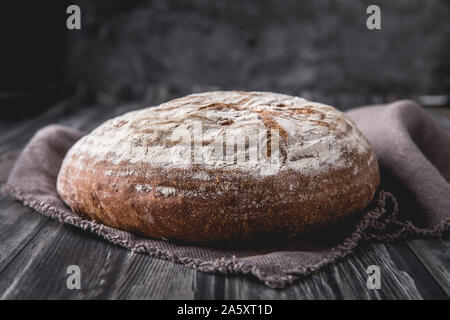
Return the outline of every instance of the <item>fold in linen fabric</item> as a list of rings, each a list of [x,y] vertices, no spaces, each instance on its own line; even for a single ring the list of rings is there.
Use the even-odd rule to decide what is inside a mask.
[[[382,176],[382,187],[393,192],[401,204],[403,218],[410,220],[416,226],[422,228],[434,228],[449,219],[450,207],[450,134],[439,126],[423,109],[413,102],[409,101],[401,101],[385,106],[370,106],[352,110],[347,113],[356,123],[358,127],[369,140],[378,159]]]
[[[341,223],[307,235],[285,241],[236,246],[199,246],[178,244],[142,237],[81,218],[70,210],[59,197],[56,190],[56,179],[65,153],[83,134],[75,130],[58,125],[50,125],[37,132],[14,163],[3,191],[37,211],[43,214],[92,232],[113,243],[134,251],[173,261],[205,272],[239,273],[250,274],[272,287],[283,287],[299,278],[352,253],[357,246],[366,241],[383,241],[416,236],[442,237],[448,234],[450,218],[450,135],[442,129],[415,102],[401,101],[392,104],[366,107],[351,110],[348,114],[370,141],[378,158],[382,175],[380,187],[373,201],[361,214],[352,216]],[[0,161],[0,172],[8,171],[11,166],[11,155]]]

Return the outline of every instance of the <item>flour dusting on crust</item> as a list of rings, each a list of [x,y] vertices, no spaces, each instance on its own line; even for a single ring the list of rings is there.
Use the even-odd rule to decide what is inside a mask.
[[[89,159],[99,162],[103,161],[115,164],[124,163],[146,163],[157,168],[169,169],[173,168],[188,169],[192,167],[192,145],[183,140],[184,134],[198,130],[198,123],[201,123],[202,145],[200,164],[204,169],[222,169],[248,172],[258,176],[265,176],[275,174],[281,170],[292,170],[306,174],[320,173],[332,167],[349,167],[347,154],[363,154],[370,150],[369,144],[350,119],[343,113],[330,106],[287,95],[263,92],[252,92],[224,91],[194,94],[167,102],[159,106],[130,112],[106,122],[77,142],[67,154],[79,160]],[[259,142],[266,138],[265,133],[269,130],[275,130],[280,134],[271,138],[279,141],[281,163],[275,165],[265,160],[249,161],[221,161],[216,157],[214,141],[218,136],[248,144],[243,151],[236,150],[235,158],[247,159],[255,146],[241,137],[254,137]],[[194,172],[192,179],[209,180],[209,175],[205,172]],[[173,195],[174,190],[160,189],[161,193],[166,196]],[[142,186],[135,186],[139,192],[149,192]],[[132,174],[132,172],[122,172],[121,175]],[[108,172],[108,176],[120,173]]]

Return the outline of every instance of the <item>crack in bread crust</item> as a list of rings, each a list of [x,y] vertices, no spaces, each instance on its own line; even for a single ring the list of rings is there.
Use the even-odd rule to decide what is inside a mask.
[[[107,122],[82,139],[73,149],[99,161],[105,160],[117,163],[123,161],[137,162],[141,161],[163,167],[186,168],[191,164],[185,160],[192,158],[183,156],[192,151],[189,143],[180,143],[180,139],[173,135],[191,136],[196,123],[201,123],[202,127],[203,164],[212,168],[223,166],[233,169],[246,170],[256,175],[275,173],[284,170],[291,170],[314,173],[324,167],[331,166],[345,167],[350,165],[343,156],[346,152],[362,154],[369,150],[369,144],[356,128],[353,122],[342,113],[332,107],[308,101],[302,98],[263,92],[250,92],[213,92],[191,95],[165,103],[155,108],[148,108],[128,113]],[[214,150],[213,138],[224,135],[232,137],[243,137],[256,136],[263,131],[266,142],[266,156],[272,156],[273,129],[278,130],[281,165],[278,169],[269,167],[264,159],[255,164],[247,163],[220,163],[213,158]],[[183,130],[191,133],[178,133]]]
[[[58,175],[57,190],[61,197],[71,209],[86,218],[93,219],[106,225],[152,237],[184,242],[205,243],[229,241],[266,240],[276,237],[288,238],[327,225],[335,223],[362,209],[371,201],[379,182],[379,174],[377,161],[367,141],[348,117],[334,108],[297,97],[261,92],[237,92],[232,91],[196,94],[173,100],[156,107],[131,112],[108,121],[78,141],[67,153]],[[233,162],[219,163],[211,156],[215,139],[229,135],[235,138],[255,136],[265,143],[267,158],[274,154],[276,131],[281,160],[277,166],[259,159],[255,162],[237,160],[243,156],[235,144]],[[197,122],[201,122],[201,161],[194,164],[192,152],[187,162],[180,156],[193,150],[192,140],[188,143],[174,133],[194,132]],[[253,146],[245,139],[245,158]],[[223,150],[227,147],[222,139]]]

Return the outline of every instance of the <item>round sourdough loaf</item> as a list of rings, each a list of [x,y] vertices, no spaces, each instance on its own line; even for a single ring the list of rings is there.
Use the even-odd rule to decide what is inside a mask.
[[[86,218],[120,229],[159,239],[200,243],[242,240],[262,240],[291,237],[339,221],[343,218],[364,208],[372,199],[379,182],[379,171],[377,161],[367,140],[345,114],[332,107],[300,98],[275,93],[226,91],[194,94],[167,102],[159,106],[130,112],[106,122],[78,141],[65,156],[57,181],[57,189],[60,196],[73,211]]]

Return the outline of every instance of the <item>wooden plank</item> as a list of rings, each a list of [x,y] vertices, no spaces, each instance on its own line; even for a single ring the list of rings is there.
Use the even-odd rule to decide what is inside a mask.
[[[194,284],[196,271],[179,264],[171,263],[173,262],[153,258],[145,254],[137,254],[129,252],[125,261],[122,265],[119,272],[116,274],[114,284],[110,294],[106,297],[109,299],[184,299],[194,299]]]
[[[215,298],[242,299],[340,299],[360,298],[371,299],[394,298],[442,298],[448,290],[448,269],[443,273],[436,265],[449,265],[447,256],[442,255],[448,251],[448,243],[430,258],[430,249],[423,247],[421,253],[411,248],[420,259],[420,264],[408,250],[389,245],[373,245],[356,256],[325,269],[283,290],[273,290],[248,277],[215,275],[196,272],[183,266],[141,255],[136,255],[124,249],[117,247],[83,231],[52,221],[14,202],[0,202],[0,295],[4,298],[135,298],[139,299],[190,298],[204,299]],[[109,109],[104,104],[95,108],[82,109],[68,115],[61,111],[58,116],[47,118],[48,123],[55,121],[84,130],[89,130],[106,119],[134,108],[126,104],[111,104]],[[28,125],[22,123],[21,128],[12,131],[2,147],[6,150],[19,142],[25,143],[34,132],[44,124],[40,120]],[[378,291],[368,291],[365,285],[366,278],[365,267],[376,262],[382,267],[382,289]],[[82,271],[82,290],[68,290],[65,284],[67,264],[78,262]],[[169,93],[161,87],[150,91],[148,98],[152,105],[167,100]],[[344,99],[338,99],[341,104],[352,103]],[[440,287],[434,279],[438,280]]]
[[[399,269],[408,274],[414,281],[416,287],[424,299],[448,299],[447,295],[433,275],[429,272],[420,259],[417,258],[416,254],[412,251],[404,240],[400,240],[391,243],[385,244],[387,250],[393,261]]]
[[[12,127],[8,128],[7,132],[2,132],[2,135],[0,137],[0,154],[10,150],[10,146],[14,146],[16,148],[23,146],[32,136],[38,129],[48,124],[56,122],[56,120],[64,116],[69,105],[69,102],[62,102],[62,103],[55,105],[45,112],[33,118],[22,120],[17,123]]]
[[[40,128],[51,123],[61,123],[75,128],[88,129],[88,130],[109,118],[123,113],[132,110],[161,103],[175,97],[190,93],[191,92],[171,92],[166,85],[154,85],[148,87],[145,94],[138,100],[127,102],[120,101],[119,97],[111,96],[99,95],[96,102],[90,105],[86,105],[82,96],[75,96],[60,103],[53,106],[43,113],[35,117],[23,120],[17,121],[13,125],[9,125],[0,131],[0,154],[8,150],[4,148],[4,143],[13,142],[18,147],[24,145],[35,132]],[[342,110],[346,110],[351,107],[375,103],[382,103],[386,101],[386,97],[381,95],[370,95],[337,93],[329,94],[317,91],[301,91],[299,95],[334,105],[338,107]],[[208,87],[203,86],[194,89],[194,91],[199,92],[212,89]],[[81,125],[77,123],[81,120],[88,125]],[[439,109],[433,108],[433,111],[442,111]]]
[[[75,96],[51,107],[51,108],[36,117],[18,121],[13,125],[4,130],[0,130],[0,155],[12,148],[16,149],[24,146],[34,134],[38,130],[46,125],[53,123],[58,123],[72,127],[84,131],[89,131],[101,123],[110,118],[132,110],[138,109],[149,106],[156,105],[169,99],[173,95],[165,85],[159,85],[157,86],[149,86],[144,96],[138,101],[123,102],[114,97],[110,98],[99,96],[96,102],[89,105],[83,102],[83,97],[79,96]]]
[[[254,279],[249,279],[242,276],[227,277],[225,283],[225,298],[235,300],[245,300],[249,299],[264,300],[299,300],[328,299],[333,300],[342,298],[337,288],[335,283],[331,278],[329,270],[324,270],[285,288],[281,289],[273,289],[266,286],[262,283]]]
[[[414,261],[414,256],[405,254],[403,248],[380,244],[369,244],[358,250],[356,254],[324,269],[312,275],[285,289],[279,290],[266,288],[261,284],[253,281],[249,281],[241,277],[227,278],[225,295],[226,299],[412,299],[435,298],[445,298],[445,294],[441,291],[430,275]],[[381,281],[382,286],[380,290],[369,290],[366,285],[368,275],[366,271],[369,265],[378,265],[381,270]],[[407,261],[417,267],[416,269],[410,268],[406,271],[404,267]],[[393,260],[393,255],[403,256],[403,263],[399,262],[399,257]],[[420,286],[415,282],[421,281]]]
[[[0,272],[2,271],[39,231],[44,225],[48,222],[49,218],[33,212],[34,211],[9,197],[7,197],[0,193]]]
[[[316,298],[323,299],[330,299],[342,297],[348,299],[353,298],[362,299],[400,298],[417,299],[423,298],[430,299],[445,299],[448,294],[450,278],[448,274],[449,256],[448,243],[434,248],[437,252],[433,252],[433,248],[425,248],[424,244],[412,250],[417,254],[419,250],[425,253],[420,262],[407,250],[400,245],[374,245],[375,253],[364,253],[345,262],[339,263],[331,268],[335,276],[330,276],[328,268],[302,281],[296,285],[296,289],[275,290],[265,289],[259,284],[252,283],[241,277],[232,280],[227,277],[226,298],[258,298],[258,291],[263,292],[263,296],[269,299],[283,299],[293,297],[300,299]],[[367,276],[363,267],[371,261],[378,261],[387,271],[388,286],[381,290],[385,292],[368,291],[363,285]],[[345,105],[361,105],[375,103],[383,103],[384,98],[378,96],[373,99],[369,97],[363,102],[360,96],[358,100],[346,101],[344,96],[325,97],[330,104],[334,104],[342,109],[346,109]],[[439,121],[444,128],[449,128],[447,118],[440,117],[435,114],[433,116]],[[338,281],[339,292],[333,292],[333,281]],[[357,280],[351,276],[352,273],[358,275]]]
[[[109,244],[95,236],[86,232],[67,225],[63,225],[55,220],[50,220],[30,242],[0,274],[0,298],[5,299],[100,299],[106,296],[115,280],[115,275],[119,270],[128,251]],[[78,265],[81,270],[81,290],[68,290],[66,283],[68,275],[66,272],[69,265]]]
[[[46,228],[34,238],[29,247],[17,246],[26,242],[31,240],[23,230],[17,231],[13,228],[9,227],[15,223],[7,223],[2,219],[2,226],[5,230],[2,234],[8,237],[9,242],[2,242],[7,250],[3,250],[3,265],[8,265],[19,251],[21,253],[3,274],[5,279],[12,268],[17,271],[13,282],[4,289],[3,298],[16,295],[20,297],[24,292],[22,289],[18,290],[19,286],[17,282],[17,277],[22,278],[38,278],[34,282],[40,282],[38,277],[34,276],[35,265],[47,263],[48,257],[42,255],[41,252],[50,252],[55,251],[56,253],[51,255],[52,259],[57,259],[52,263],[50,268],[60,268],[66,264],[66,258],[65,251],[59,251],[55,249],[49,250],[55,241],[60,241],[69,236],[65,235],[68,226],[62,226],[56,229],[56,234],[48,232]],[[131,108],[126,105],[120,105],[116,108],[110,108],[106,110],[99,108],[83,109],[76,113],[59,119],[53,115],[63,113],[63,111],[53,109],[43,116],[45,120],[25,122],[21,123],[21,127],[11,131],[9,135],[3,139],[3,147],[7,150],[11,144],[17,145],[18,141],[25,143],[34,132],[29,132],[38,129],[37,122],[41,125],[52,122],[58,122],[80,129],[88,130],[115,114],[119,114],[129,110]],[[179,289],[180,281],[175,275],[185,275],[184,270],[188,270],[192,275],[189,281],[193,282],[195,271],[187,269],[179,265],[175,265],[169,262],[153,259],[148,256],[139,255],[141,258],[132,259],[136,263],[135,259],[145,259],[148,264],[139,264],[143,266],[150,265],[155,267],[151,268],[144,267],[144,270],[138,270],[139,273],[146,276],[147,280],[153,279],[155,283],[160,283],[165,284],[172,283],[177,285],[173,291],[169,285],[166,291],[156,286],[157,296],[179,296],[185,298],[190,294],[179,295],[184,291]],[[80,297],[93,296],[98,297],[102,295],[102,291],[94,288],[89,288],[89,295],[70,291],[71,295],[67,295],[67,291],[61,292],[61,281],[63,280],[60,273],[56,279],[49,279],[49,284],[53,283],[58,284],[57,290],[51,291],[52,286],[47,284],[46,285],[48,297],[61,297],[65,295],[68,297]],[[17,203],[12,203],[13,210],[3,210],[2,212],[17,221],[21,215],[14,211],[20,208],[29,214],[32,210],[22,206]],[[108,273],[108,261],[112,254],[108,252],[106,259],[102,264],[104,267],[100,273]],[[45,293],[37,292],[27,289],[29,296],[45,297]],[[31,222],[27,221],[27,223],[21,222],[15,224],[25,229]],[[36,241],[39,241],[39,252],[32,251]],[[47,218],[38,214],[31,214],[34,218],[47,220]],[[67,252],[71,252],[74,258],[77,259],[76,251],[74,252],[73,248],[67,248]],[[101,247],[95,250],[100,254],[98,258],[102,258],[102,252],[107,252]],[[81,246],[81,244],[72,239],[66,243],[70,243],[75,246]],[[127,293],[124,287],[119,293],[124,297]],[[107,285],[107,280],[101,279],[102,286]],[[158,273],[154,270],[161,270],[159,277],[152,277]],[[189,283],[189,290],[192,296],[192,283]],[[117,247],[105,243],[104,247]],[[80,253],[79,257],[85,257],[86,253]],[[160,281],[164,276],[168,277],[164,281]],[[15,235],[18,239],[11,237],[11,233]],[[58,271],[48,273],[51,274],[58,274]],[[19,245],[13,246],[11,242],[17,243]],[[189,279],[186,275],[180,279]],[[164,89],[157,92],[164,94]],[[26,259],[29,255],[34,260]],[[54,221],[50,224],[55,228]],[[173,272],[164,273],[171,269]],[[24,135],[26,130],[29,135]],[[5,280],[1,284],[5,286]],[[151,290],[146,294],[152,294]],[[89,281],[90,284],[96,281]],[[145,291],[140,294],[145,295]],[[78,242],[83,242],[86,240],[82,240]],[[167,266],[176,266],[172,268]],[[150,273],[146,275],[145,271]],[[57,291],[58,295],[54,296]],[[29,220],[28,216],[25,220]],[[179,268],[183,269],[181,272]]]
[[[39,230],[27,245],[23,247],[0,273],[0,298],[5,299],[102,299],[106,298],[117,299],[190,299],[194,297],[193,285],[195,277],[195,271],[184,266],[153,258],[148,255],[140,254],[135,254],[128,250],[111,244],[95,235],[68,225],[61,224],[55,220],[51,220]],[[67,276],[66,272],[69,265],[78,265],[81,270],[81,290],[69,290],[66,285]],[[29,215],[39,215],[37,212]]]
[[[344,299],[423,299],[428,293],[421,292],[414,281],[417,274],[412,275],[404,270],[402,266],[398,264],[392,256],[405,254],[400,249],[382,244],[369,244],[358,250],[356,255],[331,267],[334,274],[342,295]],[[371,265],[375,265],[380,267],[381,277],[381,290],[372,290],[368,289],[366,283],[368,276],[366,269]],[[411,255],[409,258],[414,259]]]
[[[5,298],[29,298],[33,297],[48,298],[62,297],[67,298],[133,298],[138,299],[189,298],[221,298],[221,282],[225,283],[225,298],[230,299],[354,299],[409,298],[418,299],[426,296],[417,284],[417,280],[404,270],[398,267],[399,263],[392,260],[391,255],[400,252],[386,249],[384,245],[373,245],[363,253],[335,265],[283,290],[270,289],[258,282],[242,277],[229,277],[199,273],[195,276],[195,271],[167,261],[158,260],[142,254],[135,254],[107,243],[84,231],[68,226],[62,225],[55,221],[46,226],[6,269],[1,275],[0,290]],[[66,276],[63,272],[69,264],[77,264],[81,267],[83,279],[86,277],[82,270],[88,270],[87,280],[82,280],[83,288],[80,292],[64,289]],[[378,291],[367,290],[365,283],[367,277],[365,270],[369,264],[378,264],[382,269],[382,290]],[[46,269],[46,274],[59,275],[55,278],[45,278],[43,284],[41,269]],[[421,279],[420,284],[430,287],[429,279]],[[5,289],[4,279],[14,279]],[[31,288],[25,284],[42,283]],[[40,215],[35,212],[28,215]],[[27,290],[22,290],[24,283]],[[14,276],[8,276],[13,271]],[[88,282],[88,288],[83,285]]]
[[[299,284],[283,290],[276,290],[270,289],[260,283],[241,277],[228,277],[199,273],[195,276],[190,273],[195,271],[164,261],[152,262],[155,267],[149,267],[139,260],[145,261],[145,256],[139,255],[140,259],[133,258],[124,261],[118,284],[114,284],[111,297],[118,298],[132,297],[137,298],[188,297],[193,290],[195,298],[202,299],[216,298],[245,299],[261,298],[274,299],[329,299],[352,298],[387,298],[391,297],[404,298],[418,297],[408,293],[405,289],[406,294],[397,294],[396,285],[390,290],[392,294],[369,296],[359,295],[367,291],[362,285],[366,276],[365,269],[371,260],[375,261],[380,260],[380,266],[388,266],[390,256],[394,257],[397,261],[406,254],[398,251],[387,253],[378,248],[379,256],[374,258],[374,254],[364,253],[362,257],[350,259],[350,263],[344,262],[340,267],[334,266],[332,271],[319,272]],[[10,199],[10,204],[3,200],[1,208],[3,233],[6,238],[1,240],[17,243],[17,249],[5,242],[5,248],[11,251],[10,257],[22,249],[25,236],[29,221],[35,219],[46,218]],[[420,284],[430,290],[430,279],[425,278],[418,282],[416,291],[421,292],[423,297],[431,297],[423,287],[419,291]],[[91,241],[88,233],[80,230],[78,242]],[[188,270],[191,278],[183,282],[184,276],[180,278],[176,276]],[[132,279],[139,279],[135,274],[149,275],[147,281]],[[30,228],[31,238],[42,226],[38,224],[36,228]],[[73,246],[68,247],[58,255],[64,256],[64,252],[73,252]],[[137,264],[141,264],[133,274],[127,271],[132,268]],[[107,254],[104,261],[98,260],[103,265],[108,266]],[[22,229],[20,230],[7,231],[7,226]],[[403,274],[403,278],[412,283],[411,277]],[[67,244],[77,242],[72,239],[63,241]],[[359,274],[359,281],[354,281],[354,273]],[[23,216],[24,221],[20,221],[20,211],[24,211]],[[419,274],[427,274],[418,269],[414,278]],[[411,258],[403,266],[411,265]],[[102,247],[93,251],[102,253]],[[137,287],[127,293],[127,286],[131,288]],[[153,280],[156,288],[150,288]],[[57,262],[51,265],[62,265],[63,263]],[[9,218],[11,221],[8,225],[5,218]],[[431,295],[432,298],[439,298],[439,295]],[[18,241],[13,241],[14,237],[19,237]],[[226,290],[224,295],[222,292],[224,285]],[[396,269],[389,266],[388,271]],[[363,256],[369,254],[369,259]],[[86,256],[85,252],[79,255]],[[9,267],[16,269],[15,265]],[[111,246],[108,242],[105,246]],[[154,279],[151,275],[157,275]],[[44,250],[51,252],[55,250]],[[363,263],[364,259],[368,262]]]
[[[417,240],[410,240],[406,242],[409,247],[415,254],[425,267],[431,274],[450,299],[450,239],[428,240],[419,239]]]
[[[13,147],[14,149],[22,147],[26,144],[35,133],[37,131],[48,124],[57,123],[63,124],[70,123],[70,126],[74,128],[78,128],[90,123],[95,124],[97,119],[100,117],[107,117],[109,113],[98,108],[84,108],[72,113],[68,115],[64,113],[65,104],[56,106],[49,112],[42,115],[35,119],[24,122],[12,130],[0,140],[0,154],[9,151]]]
[[[214,274],[201,272],[197,271],[194,284],[194,291],[195,293],[194,298],[197,300],[207,300],[214,299],[223,300],[225,297],[225,288],[226,276],[222,274]]]

